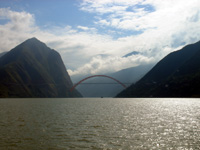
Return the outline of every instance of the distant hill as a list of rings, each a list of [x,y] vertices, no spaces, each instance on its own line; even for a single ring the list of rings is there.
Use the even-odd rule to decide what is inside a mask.
[[[125,88],[113,80],[106,78],[98,77],[96,78],[92,78],[85,81],[76,88],[80,91],[79,92],[84,96],[82,97],[112,97],[116,96],[116,94],[120,92]],[[116,79],[123,83],[127,86],[129,86],[133,83],[134,83],[143,77],[153,66],[153,64],[150,64],[146,65],[142,65],[121,70],[117,72],[111,74],[107,74],[107,75]],[[84,78],[85,77],[80,78],[79,76],[79,80],[77,79],[74,80],[75,84],[76,83],[80,80]]]
[[[132,85],[128,88],[117,95],[117,97],[200,97],[200,42],[197,42],[197,43],[185,46],[185,47],[178,51],[173,52],[168,55],[159,62],[158,62],[156,66],[151,69],[144,77],[135,84]]]
[[[127,54],[122,57],[128,57],[134,55],[139,55],[140,53],[141,52],[134,51],[132,52]]]
[[[47,47],[46,45],[35,38],[27,40],[13,49],[8,52],[0,58],[0,97],[79,97],[81,96],[79,92],[75,90],[72,92],[70,92],[70,89],[73,85],[64,65],[62,60],[58,52]]]

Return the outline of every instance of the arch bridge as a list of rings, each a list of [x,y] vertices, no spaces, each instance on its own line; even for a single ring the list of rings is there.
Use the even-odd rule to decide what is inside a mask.
[[[70,90],[71,91],[72,91],[80,84],[86,80],[87,80],[91,78],[99,77],[103,77],[111,79],[123,86],[125,88],[127,88],[125,84],[124,84],[118,80],[112,77],[105,75],[92,75],[94,76],[90,76],[85,78],[81,80],[73,86]]]

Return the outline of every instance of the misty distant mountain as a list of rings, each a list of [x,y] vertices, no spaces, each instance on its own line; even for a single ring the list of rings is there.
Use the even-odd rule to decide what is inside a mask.
[[[78,85],[77,88],[81,94],[85,97],[112,97],[116,96],[117,93],[121,92],[124,88],[124,87],[115,81],[112,80],[108,78],[103,77],[95,77],[82,82],[82,84]],[[109,76],[114,78],[118,80],[127,86],[127,87],[134,83],[144,76],[153,66],[153,64],[149,64],[147,65],[143,65],[135,67],[124,69],[123,70],[110,74],[106,74]],[[78,82],[77,78],[73,81]],[[81,80],[80,78],[79,76],[79,80]],[[84,78],[83,76],[82,79]]]
[[[128,57],[133,55],[137,55],[141,53],[140,52],[134,51],[132,52],[127,54],[122,57]]]
[[[79,97],[81,96],[79,92],[75,90],[72,92],[70,92],[70,89],[73,85],[64,65],[62,60],[58,52],[47,47],[46,45],[35,38],[27,40],[13,49],[8,52],[0,58],[0,97]]]
[[[197,42],[197,43],[185,46],[185,47],[178,51],[173,52],[168,55],[159,62],[158,62],[156,66],[151,69],[145,76],[134,85],[135,84],[132,85],[128,88],[117,95],[117,97],[200,97],[200,42]]]

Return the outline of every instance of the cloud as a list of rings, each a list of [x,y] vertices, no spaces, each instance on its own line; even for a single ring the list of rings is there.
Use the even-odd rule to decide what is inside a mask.
[[[197,42],[200,38],[200,10],[199,12],[200,0],[195,0],[191,1],[185,0],[169,0],[165,1],[155,0],[90,0],[84,0],[80,5],[80,10],[89,13],[91,13],[95,16],[92,25],[78,25],[74,27],[69,25],[61,26],[55,26],[45,29],[41,29],[36,23],[36,18],[34,15],[24,11],[20,12],[14,11],[8,8],[0,8],[0,20],[6,20],[5,22],[0,24],[0,32],[1,36],[0,45],[0,52],[7,51],[28,38],[35,37],[46,43],[50,47],[58,51],[61,55],[65,64],[71,75],[86,74],[104,74],[126,68],[136,66],[143,63],[151,63],[159,60],[167,54],[187,44]],[[134,51],[141,52],[142,55],[138,55],[125,58],[121,58],[126,54]],[[117,38],[112,36],[117,34]]]
[[[117,29],[132,30],[145,30],[157,28],[166,28],[170,30],[169,25],[172,27],[176,27],[185,21],[186,21],[189,16],[196,15],[192,18],[198,20],[199,18],[199,10],[197,6],[200,6],[200,1],[196,0],[192,1],[184,0],[177,0],[175,1],[171,0],[167,1],[153,0],[133,0],[135,1],[130,0],[124,1],[126,0],[107,0],[103,1],[93,0],[84,0],[81,10],[87,11],[89,12],[98,14],[98,23],[113,27]],[[106,13],[106,18],[105,16]]]
[[[81,67],[86,64],[95,56],[101,54],[117,56],[118,55],[124,55],[127,51],[127,45],[123,45],[124,41],[119,41],[113,40],[112,36],[99,34],[95,32],[91,32],[92,28],[81,26],[77,28],[88,29],[88,31],[80,32],[68,25],[64,27],[58,27],[60,26],[52,27],[49,29],[41,29],[36,25],[34,15],[27,12],[19,12],[13,11],[8,8],[0,8],[1,18],[5,18],[8,20],[5,24],[1,24],[0,27],[1,38],[0,43],[0,50],[1,52],[10,50],[11,49],[25,40],[32,37],[36,37],[47,44],[50,47],[55,49],[59,51],[67,68],[74,70]]]
[[[113,56],[103,57],[100,55],[92,58],[90,62],[86,64],[74,71],[72,70],[68,70],[68,71],[72,76],[75,75],[79,75],[81,74],[82,76],[90,74],[106,74],[114,72],[127,68],[137,66],[143,64],[147,64],[155,62],[155,59],[152,57],[147,57],[140,55],[135,55],[131,56],[124,58],[126,57]]]
[[[7,20],[7,22],[6,23],[2,25],[0,23],[0,30],[1,38],[0,42],[1,48],[0,46],[0,51],[4,51],[9,50],[19,43],[23,40],[27,38],[27,34],[22,34],[24,33],[28,33],[30,34],[34,32],[38,29],[37,28],[35,25],[34,15],[24,12],[16,12],[12,11],[8,8],[0,8],[0,20]]]
[[[82,30],[85,30],[86,31],[90,29],[87,27],[82,26],[78,26],[76,27]]]
[[[131,35],[130,34],[125,37],[120,37],[116,40],[117,46],[121,44],[125,45],[121,49],[121,51],[127,50],[130,52],[136,50],[144,53],[143,58],[150,58],[154,57],[151,61],[160,59],[169,53],[175,50],[179,49],[186,44],[193,43],[200,40],[200,31],[198,30],[200,27],[200,10],[199,12],[200,1],[196,0],[192,1],[184,0],[170,0],[166,1],[154,0],[138,0],[134,1],[130,0],[107,0],[103,1],[93,0],[84,0],[82,4],[81,10],[91,13],[96,14],[95,24],[103,26],[104,29],[109,28],[108,33],[111,28],[116,31],[141,31],[141,33],[136,35],[135,34]],[[110,58],[105,60],[101,58],[95,58],[90,61],[91,62],[71,73],[74,74],[85,71],[90,72],[90,70],[94,70],[90,73],[105,72],[108,71],[106,65],[113,71],[116,71],[130,64],[134,65],[138,63],[136,63],[119,57],[112,57],[113,59]],[[117,68],[111,66],[119,61],[121,65],[115,65],[119,67]],[[112,48],[116,51],[120,51],[120,50],[115,47]],[[113,61],[110,66],[109,60]],[[147,59],[143,59],[144,62]],[[113,54],[115,52],[110,52]],[[100,65],[103,63],[104,65]],[[99,65],[92,65],[97,64]]]
[[[93,12],[102,14],[109,13],[113,13],[126,10],[128,7],[136,4],[141,2],[141,0],[133,0],[135,1],[131,0],[101,0],[103,1],[95,0],[83,0],[83,2],[81,6],[82,6],[81,9],[82,10],[90,12]]]
[[[189,0],[169,0],[165,1],[155,0],[134,0],[136,1],[128,0],[107,0],[103,1],[93,0],[84,0],[82,4],[81,10],[92,13],[96,14],[96,18],[95,23],[105,27],[113,28],[113,30],[121,30],[122,32],[131,31],[140,31],[138,35],[130,35],[130,34],[125,37],[118,37],[126,43],[132,41],[132,47],[138,50],[138,48],[150,55],[149,50],[150,49],[158,53],[163,54],[160,56],[166,55],[166,53],[162,53],[162,49],[166,47],[167,44],[171,49],[171,51],[181,46],[198,41],[200,38],[200,31],[196,30],[200,27],[200,10],[199,12],[200,0],[187,1]],[[123,7],[123,9],[113,9],[119,6]]]
[[[80,26],[77,26],[77,30],[78,28],[80,32],[83,32],[96,34],[97,33],[97,29],[93,27],[89,28],[91,27],[82,26],[78,25]]]

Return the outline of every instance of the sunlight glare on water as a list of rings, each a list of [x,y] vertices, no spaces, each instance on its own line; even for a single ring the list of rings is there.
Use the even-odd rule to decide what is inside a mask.
[[[16,150],[39,149],[65,150],[66,149],[181,149],[200,149],[200,100],[198,99],[110,99],[91,99],[81,98],[83,99],[0,99],[0,149],[5,150],[9,149]]]

